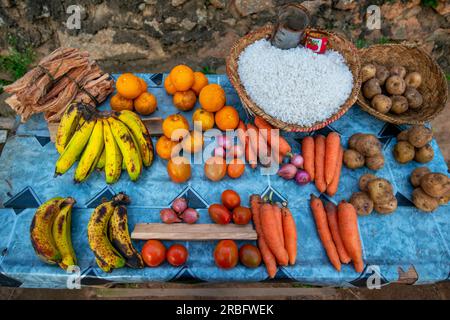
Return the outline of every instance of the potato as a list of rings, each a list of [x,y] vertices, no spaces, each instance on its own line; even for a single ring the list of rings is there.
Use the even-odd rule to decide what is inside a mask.
[[[389,195],[393,195],[393,188],[390,182],[387,180],[383,178],[377,178],[368,182],[367,189],[368,189],[368,193],[371,198],[374,202],[375,204],[380,203],[385,203],[390,200],[389,199]]]
[[[438,198],[444,196],[450,189],[450,179],[446,175],[439,173],[428,173],[422,177],[420,181],[420,185],[424,192],[433,197]]]
[[[412,194],[412,201],[417,208],[425,212],[431,212],[435,210],[439,207],[439,203],[438,199],[430,196],[426,193],[424,191],[422,188],[415,188]]]
[[[365,216],[371,214],[373,210],[374,206],[374,204],[372,200],[367,193],[363,192],[354,192],[350,199],[350,203],[354,206],[359,216],[360,215]]]
[[[439,205],[444,205],[448,204],[448,203],[450,200],[450,191],[448,192],[443,196],[438,198]]]
[[[396,114],[401,114],[407,111],[409,107],[408,104],[408,100],[403,96],[397,95],[391,96],[392,106],[390,111]]]
[[[408,141],[408,132],[410,131],[406,130],[404,130],[400,132],[397,136],[397,141]]]
[[[410,181],[413,187],[419,187],[420,185],[420,181],[423,176],[432,172],[426,167],[419,167],[415,169],[414,169],[411,174],[410,177]]]
[[[413,146],[407,141],[399,141],[395,146],[393,151],[395,160],[401,164],[405,164],[413,160],[415,156],[415,150]]]
[[[417,148],[420,148],[431,142],[433,138],[433,135],[432,130],[422,125],[414,125],[409,129],[408,136],[408,140],[410,144]]]
[[[375,175],[368,173],[363,175],[362,175],[359,180],[359,187],[361,191],[367,192],[368,190],[368,183],[372,180],[376,179],[377,178]]]
[[[375,77],[376,75],[376,69],[375,65],[371,64],[367,64],[361,68],[360,75],[361,75],[361,79],[363,83]]]
[[[389,112],[392,106],[392,102],[390,98],[382,94],[379,94],[372,98],[371,105],[374,109],[383,114],[385,114]]]
[[[419,109],[423,104],[423,97],[415,88],[411,87],[407,87],[406,91],[405,91],[404,95],[408,101],[409,108],[414,109]]]
[[[379,81],[380,86],[381,85],[384,85],[387,79],[390,75],[390,73],[386,67],[379,65],[378,67],[377,65],[376,77]]]
[[[356,147],[356,143],[359,139],[360,138],[364,136],[364,134],[360,133],[356,133],[351,136],[348,142],[348,147],[351,149],[355,149]]]
[[[386,202],[382,203],[375,203],[374,207],[375,211],[379,213],[380,214],[390,214],[394,212],[397,208],[398,206],[398,202],[397,198],[393,195],[391,194],[388,198]]]
[[[405,82],[408,87],[412,87],[417,89],[421,85],[422,81],[422,77],[420,73],[416,72],[411,72],[405,76]]]
[[[391,76],[393,75],[400,76],[402,79],[406,77],[407,71],[405,67],[399,65],[395,65],[391,67],[389,71]]]
[[[363,85],[363,94],[367,99],[371,99],[378,94],[382,94],[382,90],[378,79],[374,78],[369,80]]]
[[[354,149],[361,153],[363,155],[367,157],[374,156],[378,154],[382,153],[381,146],[381,144],[377,137],[371,134],[364,134],[363,136],[358,139],[355,143]]]
[[[402,95],[405,91],[406,90],[406,86],[405,82],[402,77],[396,75],[392,76],[391,76],[387,79],[385,84],[386,90],[389,94],[394,95]]]
[[[365,160],[363,155],[357,151],[351,149],[347,149],[344,153],[344,157],[343,161],[346,166],[351,169],[357,169],[363,167],[365,163]]]
[[[373,170],[379,170],[384,167],[385,161],[383,154],[382,155],[381,153],[374,156],[365,158],[365,164],[368,169]]]
[[[414,160],[417,162],[422,163],[427,163],[433,160],[434,156],[434,151],[430,144],[428,144],[424,146],[424,147],[416,149],[415,154]]]

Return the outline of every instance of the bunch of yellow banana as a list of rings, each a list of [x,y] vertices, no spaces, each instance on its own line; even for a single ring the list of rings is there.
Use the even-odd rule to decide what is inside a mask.
[[[129,198],[123,193],[119,193],[110,201],[104,202],[97,207],[91,216],[88,226],[88,241],[91,249],[94,253],[98,266],[105,272],[112,272],[113,269],[121,268],[126,265],[132,268],[144,268],[144,263],[142,258],[137,250],[133,247],[129,233],[128,227],[127,210],[124,204],[129,203]]]
[[[105,172],[105,179],[108,184],[116,183],[120,176],[123,168],[127,171],[131,180],[135,181],[140,177],[143,167],[150,167],[153,161],[154,153],[152,141],[147,128],[138,115],[131,111],[126,110],[119,112],[109,112],[97,113],[80,104],[71,104],[67,109],[61,120],[56,137],[55,145],[60,155],[56,163],[55,175],[61,175],[67,172],[78,159],[79,162],[74,174],[75,182],[84,182],[96,168]]]
[[[37,210],[33,218],[30,228],[31,242],[36,253],[44,262],[51,264],[58,264],[62,269],[66,270],[69,266],[73,266],[77,264],[76,256],[72,246],[71,233],[71,222],[72,208],[76,201],[70,197],[67,198],[57,197],[49,200],[40,206]]]

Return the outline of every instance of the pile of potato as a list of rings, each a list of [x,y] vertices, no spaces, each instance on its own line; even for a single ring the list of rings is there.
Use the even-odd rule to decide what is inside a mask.
[[[353,193],[350,199],[350,203],[354,206],[357,211],[358,215],[363,215],[363,216],[371,214],[373,210],[381,214],[389,214],[394,212],[398,206],[398,201],[394,194],[392,185],[388,180],[381,178],[369,173],[360,177],[359,182],[359,189],[362,191]]]
[[[423,98],[417,89],[419,88],[422,82],[422,77],[420,73],[416,72],[407,72],[405,67],[398,65],[393,65],[390,69],[381,65],[367,64],[361,70],[361,76],[363,84],[362,88],[362,92],[365,97],[370,100],[372,108],[383,114],[390,112],[394,114],[402,114],[410,109],[417,110],[421,108],[423,104]]]
[[[439,173],[433,173],[426,167],[418,167],[411,174],[410,179],[411,185],[415,188],[412,194],[412,201],[417,208],[425,212],[431,212],[437,209],[441,205],[447,204],[450,200],[450,178],[443,174]]]
[[[432,130],[424,126],[416,125],[408,129],[401,132],[397,137],[397,143],[395,146],[393,151],[396,161],[402,164],[406,164],[413,160],[420,163],[427,163],[433,160],[434,156],[434,151],[430,143],[433,138]]]
[[[378,170],[384,167],[385,160],[382,151],[382,147],[380,142],[377,137],[371,134],[367,134],[357,133],[350,137],[348,144],[349,149],[345,150],[344,155],[343,161],[346,166],[351,169],[357,169],[363,167],[364,165],[368,168],[372,170]]]

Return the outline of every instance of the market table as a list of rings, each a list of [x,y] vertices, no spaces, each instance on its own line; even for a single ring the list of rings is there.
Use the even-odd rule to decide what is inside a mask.
[[[210,223],[207,206],[220,201],[220,193],[227,188],[237,190],[247,206],[249,196],[254,193],[265,195],[273,191],[275,200],[286,200],[296,219],[298,234],[298,258],[295,266],[280,267],[276,278],[309,284],[331,286],[365,286],[369,277],[379,272],[381,284],[398,281],[398,267],[407,270],[413,265],[418,275],[417,285],[450,279],[450,206],[442,206],[432,214],[425,214],[416,209],[410,201],[412,190],[408,180],[409,174],[418,164],[413,162],[406,165],[397,164],[392,155],[396,135],[402,128],[377,120],[354,105],[341,119],[319,131],[323,134],[334,130],[340,134],[345,145],[352,134],[362,132],[377,134],[383,144],[386,166],[376,174],[393,182],[399,207],[394,214],[385,216],[374,213],[358,220],[362,239],[365,268],[362,274],[356,273],[351,265],[344,266],[339,274],[331,265],[320,242],[309,207],[309,199],[311,192],[319,196],[314,184],[299,186],[275,176],[262,175],[259,169],[253,170],[247,167],[244,175],[238,181],[227,178],[219,182],[211,182],[204,177],[202,165],[194,165],[191,179],[185,184],[173,184],[166,175],[166,161],[156,158],[152,167],[144,171],[141,178],[135,183],[123,176],[115,185],[107,186],[101,173],[96,172],[83,184],[73,184],[73,168],[65,175],[54,178],[54,167],[58,154],[50,140],[47,125],[41,116],[35,116],[26,123],[19,126],[16,135],[9,138],[0,159],[0,285],[49,288],[66,288],[68,275],[64,270],[44,263],[35,255],[29,237],[29,228],[35,210],[42,203],[53,196],[73,196],[77,201],[72,220],[72,236],[79,263],[83,285],[98,285],[110,283],[138,283],[154,281],[182,281],[231,282],[236,281],[255,282],[267,280],[264,265],[252,270],[241,265],[226,271],[216,267],[212,255],[215,242],[184,242],[190,254],[187,265],[177,268],[165,264],[161,267],[136,270],[126,268],[115,270],[109,274],[102,272],[97,266],[87,241],[87,224],[94,207],[105,197],[110,197],[117,192],[124,191],[133,199],[129,209],[129,223],[131,230],[137,222],[159,222],[159,211],[181,195],[187,196],[192,207],[197,208],[200,213],[199,223]],[[158,99],[159,108],[152,116],[163,117],[177,112],[162,85],[165,74],[140,74],[147,82],[149,89]],[[358,189],[358,178],[369,169],[351,170],[344,168],[338,193],[332,198],[320,196],[336,203],[347,198]],[[243,120],[247,117],[233,88],[225,75],[208,75],[209,81],[223,86],[227,95],[227,104],[237,107]],[[446,164],[435,140],[431,143],[436,153],[434,160],[428,165],[432,171],[447,172]],[[285,134],[295,152],[299,150],[302,133]],[[135,242],[138,249],[142,247],[143,241]],[[185,115],[190,120],[192,111]],[[108,101],[101,107],[108,108]],[[245,241],[237,241],[240,246]]]

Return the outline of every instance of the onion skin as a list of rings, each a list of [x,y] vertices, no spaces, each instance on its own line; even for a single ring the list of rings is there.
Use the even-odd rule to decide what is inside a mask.
[[[174,210],[169,208],[165,208],[167,209],[162,209],[160,212],[160,217],[162,222],[167,224],[178,223],[183,221],[179,218]]]
[[[231,148],[232,146],[232,142],[230,138],[225,135],[221,135],[217,137],[217,142],[218,146],[219,146],[227,150]]]
[[[299,154],[295,154],[291,157],[290,162],[290,163],[294,165],[295,167],[299,169],[303,169],[304,162],[304,158],[300,155]]]
[[[198,213],[195,209],[191,208],[187,208],[181,215],[181,218],[185,223],[192,224],[196,223],[199,218],[199,214]]]
[[[305,170],[300,170],[296,173],[295,178],[295,180],[297,184],[301,185],[305,185],[311,182],[311,178],[308,172],[304,171]]]
[[[297,173],[297,168],[292,164],[289,163],[287,164],[282,165],[277,174],[281,177],[286,180],[290,180],[294,179]]]
[[[178,198],[174,200],[172,204],[172,209],[178,214],[180,214],[187,209],[188,206],[187,201],[185,198]]]
[[[224,158],[226,154],[226,153],[223,147],[216,147],[213,152],[213,154],[215,157],[219,157]]]

